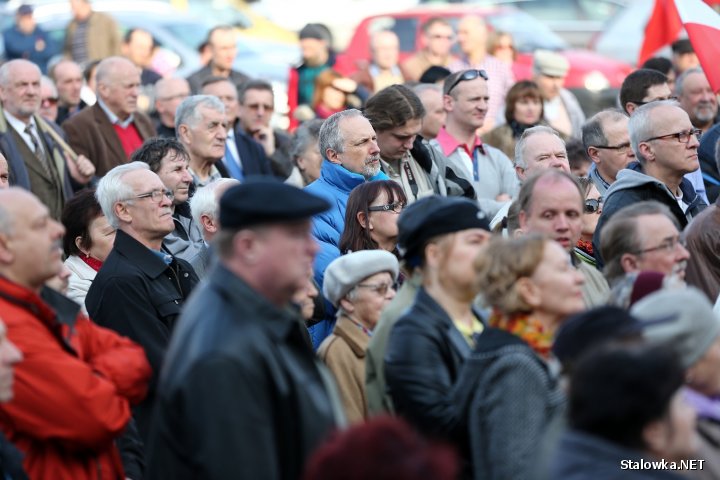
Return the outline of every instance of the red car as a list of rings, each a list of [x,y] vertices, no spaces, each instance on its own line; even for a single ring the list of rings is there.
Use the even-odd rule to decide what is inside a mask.
[[[373,32],[385,29],[391,30],[397,34],[400,40],[400,62],[420,49],[421,24],[433,17],[444,17],[455,26],[464,15],[473,14],[483,17],[491,30],[500,30],[512,34],[518,55],[513,66],[516,79],[529,79],[532,75],[532,52],[537,49],[545,49],[557,51],[569,59],[570,67],[565,86],[576,94],[587,114],[591,114],[603,108],[616,105],[617,93],[624,79],[633,70],[630,65],[597,54],[588,50],[572,49],[558,36],[541,23],[526,13],[511,7],[488,7],[464,5],[429,5],[398,12],[381,14],[366,18],[360,22],[347,48],[338,60],[338,65],[354,65],[360,60],[370,60],[370,37]]]

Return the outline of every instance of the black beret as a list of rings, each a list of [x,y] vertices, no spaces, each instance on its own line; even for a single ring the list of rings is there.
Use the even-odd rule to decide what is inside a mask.
[[[246,228],[257,224],[284,222],[305,219],[330,208],[330,204],[323,199],[297,188],[273,179],[272,178],[247,178],[245,183],[229,188],[222,196],[220,200],[220,220],[221,228],[229,228],[233,229]]]
[[[641,334],[643,329],[651,325],[669,322],[673,315],[655,318],[646,322],[641,321],[622,308],[611,306],[601,306],[575,315],[569,318],[557,332],[552,349],[554,354],[562,364],[575,363],[581,355],[612,340],[619,340]]]
[[[463,230],[478,228],[490,231],[489,219],[480,209],[476,202],[469,199],[458,197],[442,197],[434,195],[419,200],[413,203],[403,210],[398,220],[398,247],[403,258],[407,260],[420,255],[426,243],[435,236],[447,234]]]

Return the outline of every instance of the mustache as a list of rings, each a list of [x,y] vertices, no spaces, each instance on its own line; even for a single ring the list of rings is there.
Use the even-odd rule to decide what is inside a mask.
[[[378,153],[367,158],[365,162],[366,165],[368,165],[375,162],[379,162],[381,158],[379,153]]]

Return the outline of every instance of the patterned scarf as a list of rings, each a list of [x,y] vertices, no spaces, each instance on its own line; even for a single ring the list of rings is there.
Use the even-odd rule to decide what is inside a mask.
[[[553,334],[538,320],[525,313],[519,313],[509,316],[504,315],[494,308],[488,323],[493,327],[501,329],[520,337],[523,340],[541,357],[545,359],[549,358],[553,339]]]

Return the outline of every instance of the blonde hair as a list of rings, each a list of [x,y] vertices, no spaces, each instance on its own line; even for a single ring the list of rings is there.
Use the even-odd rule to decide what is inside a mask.
[[[532,276],[542,260],[546,244],[549,240],[543,236],[533,234],[517,238],[507,239],[500,237],[493,238],[488,245],[475,261],[475,267],[478,273],[478,280],[481,293],[487,304],[499,310],[506,315],[532,311],[532,307],[525,301],[517,288],[517,283],[520,278]]]

